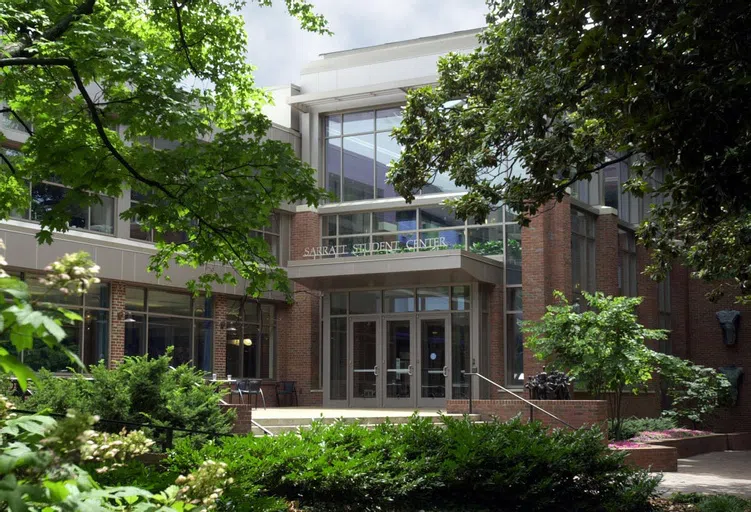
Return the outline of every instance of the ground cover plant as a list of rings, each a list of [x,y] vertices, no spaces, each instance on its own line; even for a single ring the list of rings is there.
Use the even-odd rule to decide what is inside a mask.
[[[615,422],[612,420],[609,421],[609,439],[618,441],[630,439],[645,431],[660,431],[678,428],[677,422],[672,418],[659,417],[657,418],[644,418],[630,417],[622,420],[619,437],[616,436]]]
[[[665,498],[653,499],[653,503],[657,511],[674,512],[748,512],[751,508],[751,500],[746,499],[735,495],[719,494],[679,493],[675,493],[669,497]]]
[[[538,423],[523,424],[519,421],[474,423],[467,419],[443,418],[444,425],[433,424],[430,419],[414,417],[405,425],[385,423],[370,430],[361,426],[340,422],[333,425],[314,423],[309,430],[272,437],[231,437],[196,449],[186,442],[179,443],[166,461],[166,470],[177,474],[205,459],[224,462],[234,484],[226,490],[221,506],[234,511],[259,510],[251,505],[258,498],[281,499],[279,506],[291,501],[304,510],[391,510],[610,511],[630,511],[649,510],[648,500],[653,494],[658,481],[644,472],[623,466],[623,454],[608,450],[598,429],[560,430],[551,432]]]

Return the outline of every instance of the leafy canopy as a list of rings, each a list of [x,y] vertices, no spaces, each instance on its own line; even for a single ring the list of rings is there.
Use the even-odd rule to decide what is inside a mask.
[[[652,207],[652,214],[639,230],[640,237],[653,252],[654,264],[649,270],[659,278],[677,257],[707,280],[734,279],[744,297],[751,298],[751,177],[747,169],[751,154],[751,59],[747,50],[751,42],[751,3],[724,0],[680,0],[665,2],[615,2],[608,0],[488,0],[487,28],[479,35],[480,47],[468,54],[450,54],[438,62],[438,86],[410,91],[402,125],[394,133],[405,151],[388,176],[395,189],[408,200],[440,171],[470,192],[451,203],[461,217],[484,218],[491,206],[504,203],[523,214],[524,223],[552,199],[562,200],[566,188],[615,162],[629,161],[633,174],[626,188],[647,200],[659,194],[670,201]],[[666,177],[658,183],[652,173],[660,168]]]
[[[0,3],[0,100],[9,105],[2,110],[26,131],[29,139],[21,146],[22,156],[0,155],[0,219],[29,206],[28,181],[54,180],[71,188],[62,202],[41,212],[40,242],[50,242],[53,231],[66,231],[73,210],[100,203],[98,194],[119,197],[127,186],[143,196],[143,201],[120,214],[125,219],[137,219],[148,229],[154,229],[158,252],[151,260],[150,270],[162,274],[172,261],[206,270],[194,286],[208,287],[211,282],[235,282],[238,276],[245,280],[248,293],[254,296],[271,288],[286,290],[288,286],[265,241],[248,235],[267,224],[274,209],[283,202],[317,204],[322,197],[312,169],[297,159],[289,144],[264,138],[272,124],[260,109],[270,101],[269,94],[254,84],[251,65],[246,60],[247,37],[240,11],[246,1],[195,0],[10,0]],[[308,30],[327,34],[326,21],[304,0],[285,0],[288,11]],[[166,241],[165,233],[185,231],[185,242]],[[151,140],[162,140],[175,149],[154,150]],[[214,263],[231,266],[237,274],[216,269]],[[272,0],[258,0],[260,6],[270,5]]]

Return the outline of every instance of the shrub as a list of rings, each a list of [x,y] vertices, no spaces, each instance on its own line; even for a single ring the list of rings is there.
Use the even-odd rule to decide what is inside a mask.
[[[201,371],[187,365],[182,365],[174,369],[170,368],[170,354],[155,358],[145,356],[127,357],[114,369],[109,369],[102,363],[89,367],[93,380],[87,380],[77,373],[69,378],[59,378],[46,371],[40,372],[40,382],[34,389],[34,394],[26,400],[24,408],[42,412],[64,413],[71,409],[100,416],[104,420],[111,420],[169,426],[193,430],[227,433],[231,430],[234,419],[234,411],[226,412],[220,406],[221,397],[216,384],[206,382]],[[163,441],[165,434],[162,430],[150,429],[148,433],[154,440]],[[98,428],[115,431],[122,429],[122,425],[101,423]],[[175,431],[175,437],[184,435]]]
[[[616,426],[613,420],[609,420],[609,439],[618,441],[631,439],[640,433],[646,431],[660,431],[674,429],[679,427],[674,419],[662,417],[660,418],[642,418],[632,417],[622,420],[621,431],[620,437],[616,437]]]
[[[223,439],[222,444],[208,443],[197,450],[185,442],[178,443],[167,461],[170,471],[181,472],[207,459],[225,462],[234,484],[224,495],[225,506],[238,511],[257,510],[244,504],[248,496],[277,497],[317,510],[466,510],[471,508],[510,511],[600,510],[636,511],[648,509],[648,499],[654,492],[658,480],[644,472],[628,468],[623,463],[623,454],[613,453],[603,444],[599,430],[549,431],[539,423],[523,424],[518,421],[473,423],[467,419],[443,418],[444,425],[436,425],[426,418],[413,417],[406,425],[385,423],[369,430],[361,426],[339,422],[332,425],[314,423],[310,429],[273,437],[235,437]]]

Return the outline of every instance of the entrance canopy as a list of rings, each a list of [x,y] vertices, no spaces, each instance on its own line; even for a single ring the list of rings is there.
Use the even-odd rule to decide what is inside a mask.
[[[497,284],[503,284],[503,262],[461,250],[438,250],[431,251],[339,258],[317,259],[289,261],[287,268],[289,278],[309,288],[323,291],[346,288],[373,287],[384,287],[412,285],[417,286],[438,284],[450,282],[462,282],[473,281]]]

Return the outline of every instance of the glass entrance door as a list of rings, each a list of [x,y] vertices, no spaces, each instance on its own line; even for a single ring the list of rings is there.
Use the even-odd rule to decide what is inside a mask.
[[[363,320],[353,319],[350,322],[350,352],[351,356],[350,405],[361,407],[376,407],[380,406],[381,397],[379,391],[380,371],[379,364],[379,336],[378,321],[374,319]]]
[[[384,405],[391,407],[413,407],[415,403],[414,383],[415,379],[415,358],[413,342],[414,336],[413,320],[409,318],[395,319],[387,318],[384,323],[385,341],[385,362],[384,366],[385,376],[384,382],[385,386]]]
[[[451,382],[450,375],[451,362],[449,319],[446,315],[432,317],[419,317],[419,332],[418,383],[418,407],[444,407],[447,396],[447,385]]]

